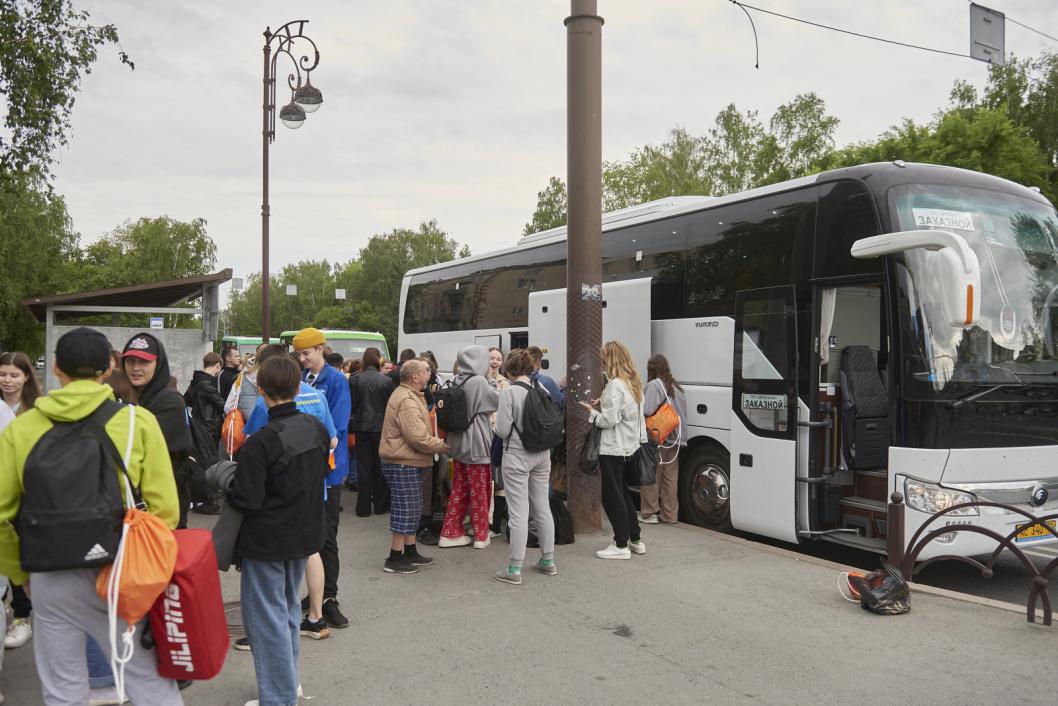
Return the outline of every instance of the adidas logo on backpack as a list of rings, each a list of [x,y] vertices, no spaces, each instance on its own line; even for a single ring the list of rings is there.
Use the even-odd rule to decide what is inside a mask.
[[[86,562],[90,562],[102,559],[106,559],[110,557],[110,553],[99,544],[97,543],[85,554],[84,559]]]

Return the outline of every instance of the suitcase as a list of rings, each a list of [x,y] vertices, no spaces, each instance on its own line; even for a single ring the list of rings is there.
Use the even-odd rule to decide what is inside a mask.
[[[203,529],[174,530],[178,545],[177,565],[170,583],[151,609],[150,621],[157,652],[158,671],[161,676],[172,679],[208,680],[220,673],[228,651],[229,639],[215,552],[211,532]]]

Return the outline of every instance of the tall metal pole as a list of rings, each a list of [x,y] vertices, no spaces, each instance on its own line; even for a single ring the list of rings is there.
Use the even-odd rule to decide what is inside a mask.
[[[267,27],[265,31],[263,86],[263,147],[262,212],[262,240],[262,341],[266,343],[270,342],[270,288],[269,265],[269,219],[270,215],[269,196],[269,162],[270,120],[274,110],[272,105],[270,88],[271,76],[270,66],[271,52],[270,44],[272,35]]]
[[[601,254],[602,170],[601,126],[601,30],[604,20],[597,15],[597,0],[571,0],[571,14],[565,21],[567,32],[567,173],[568,195],[567,280],[567,348],[569,401],[567,411],[568,488],[575,527],[580,530],[598,530],[601,526],[600,496],[601,487],[598,479],[581,473],[576,466],[588,427],[584,410],[575,402],[595,400],[601,392],[602,384],[600,352],[602,340]]]

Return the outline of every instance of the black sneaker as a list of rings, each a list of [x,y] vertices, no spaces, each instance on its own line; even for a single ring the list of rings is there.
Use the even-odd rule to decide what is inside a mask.
[[[209,515],[219,515],[222,510],[222,505],[216,500],[209,500],[195,506],[191,511],[198,514]]]
[[[420,529],[416,536],[417,538],[417,542],[429,546],[436,546],[440,540],[438,534],[428,527],[426,528]]]
[[[251,651],[251,646],[248,637],[244,637],[237,639],[234,643],[234,649],[241,651]]]
[[[434,562],[434,559],[420,554],[416,550],[416,553],[410,555],[406,553],[402,557],[412,565],[417,567],[432,566]]]
[[[315,622],[311,621],[306,617],[302,622],[300,628],[300,635],[306,637],[316,640],[326,639],[330,637],[330,632],[324,619]]]
[[[322,611],[323,618],[330,627],[341,629],[349,627],[349,621],[340,610],[336,598],[324,599]]]
[[[393,558],[388,558],[385,562],[384,567],[384,571],[388,573],[405,574],[413,574],[418,572],[419,568],[403,556]]]

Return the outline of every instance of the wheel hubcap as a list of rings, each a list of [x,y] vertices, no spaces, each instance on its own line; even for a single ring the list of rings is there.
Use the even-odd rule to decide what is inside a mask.
[[[696,508],[707,519],[710,524],[720,524],[726,521],[730,491],[728,479],[724,470],[718,466],[710,464],[700,468],[695,477],[693,497]]]

